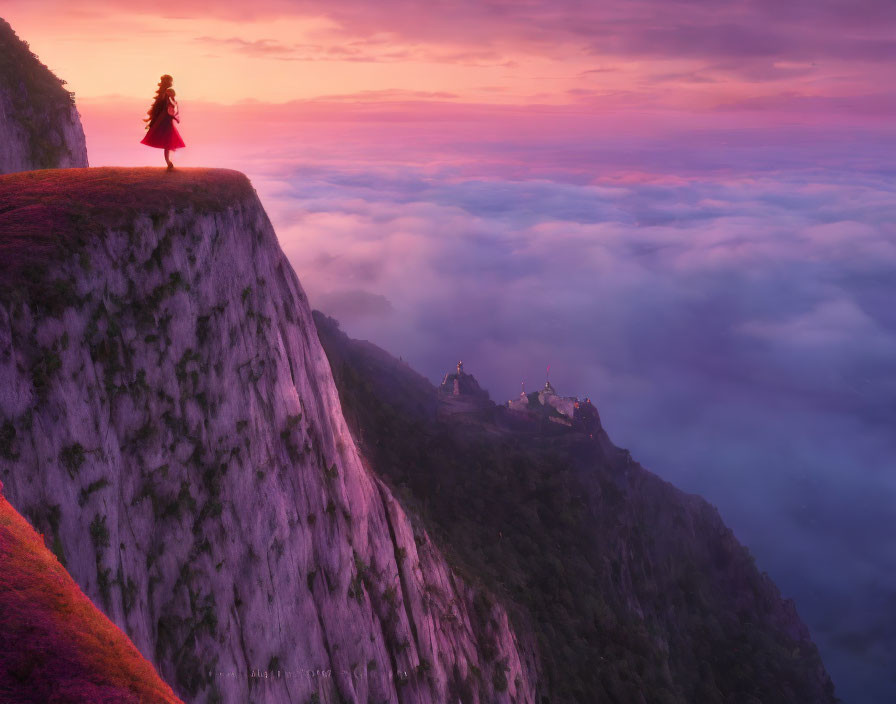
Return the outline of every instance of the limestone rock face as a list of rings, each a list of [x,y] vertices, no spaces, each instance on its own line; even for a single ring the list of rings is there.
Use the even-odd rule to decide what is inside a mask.
[[[388,487],[365,467],[345,423],[327,359],[322,350],[305,295],[246,176],[225,170],[101,169],[43,170],[0,177],[0,282],[0,475],[8,500],[43,532],[82,589],[121,627],[186,702],[251,702],[402,702],[533,702],[538,668],[532,646],[514,633],[500,604],[453,573],[420,524],[405,512]]]
[[[31,52],[27,44],[18,38],[8,23],[0,18],[0,173],[7,173],[48,168],[87,167],[88,163],[85,137],[72,94],[64,88],[64,84]]]

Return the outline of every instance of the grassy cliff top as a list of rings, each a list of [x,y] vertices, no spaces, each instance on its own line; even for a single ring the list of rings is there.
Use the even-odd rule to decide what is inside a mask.
[[[4,701],[81,701],[154,702],[160,704],[179,704],[180,700],[119,628],[102,613],[80,589],[30,525],[0,494],[0,652],[0,698]]]
[[[223,211],[237,202],[253,197],[255,193],[247,177],[238,171],[222,169],[188,168],[168,172],[163,168],[100,167],[76,169],[50,169],[0,175],[0,277],[9,280],[12,275],[29,267],[42,266],[56,257],[71,251],[104,228],[128,226],[139,216],[158,217],[179,210],[191,209],[195,212]]]

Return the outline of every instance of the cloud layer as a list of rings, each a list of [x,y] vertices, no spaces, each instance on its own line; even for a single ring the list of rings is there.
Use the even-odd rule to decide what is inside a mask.
[[[253,161],[254,177],[312,303],[340,317],[350,335],[373,340],[437,381],[459,357],[498,401],[543,384],[546,365],[558,390],[595,398],[612,438],[661,475],[712,500],[807,620],[845,701],[887,702],[896,695],[889,665],[896,656],[896,623],[892,619],[896,551],[886,537],[896,530],[896,438],[896,315],[891,303],[896,285],[896,196],[883,133],[850,143],[835,125],[826,135],[795,137],[785,129],[702,132],[680,140],[631,133],[621,147],[612,135],[591,134],[583,157],[581,133],[531,141],[508,128],[499,138],[467,139],[460,121],[441,124],[440,139],[401,151],[402,139],[422,126],[354,123],[348,134],[378,134],[379,140],[327,142],[327,156],[311,161],[301,143],[281,151],[279,162]]]

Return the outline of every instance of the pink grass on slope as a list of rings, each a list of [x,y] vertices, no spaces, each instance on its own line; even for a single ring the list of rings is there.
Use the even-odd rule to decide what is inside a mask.
[[[176,704],[181,702],[122,631],[105,616],[81,590],[26,520],[0,494],[0,702],[7,704],[45,703]]]

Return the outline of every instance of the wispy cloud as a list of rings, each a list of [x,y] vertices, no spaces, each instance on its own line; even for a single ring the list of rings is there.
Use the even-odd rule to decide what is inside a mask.
[[[76,8],[45,0],[7,0],[10,17],[60,31],[54,37],[69,42],[72,21],[87,35],[110,36],[103,28],[114,26],[143,41],[140,55],[145,61],[150,32],[171,31],[166,47],[189,53],[214,47],[216,58],[231,56],[281,63],[301,62],[402,65],[404,82],[427,78],[433,91],[472,92],[475,85],[494,85],[496,76],[514,84],[515,91],[561,99],[567,91],[577,89],[607,92],[632,91],[641,101],[704,108],[717,104],[789,93],[807,98],[848,98],[856,94],[892,95],[896,49],[896,7],[888,0],[858,0],[849,4],[836,0],[795,0],[784,6],[764,0],[721,3],[704,0],[617,0],[587,4],[576,0],[518,2],[459,0],[449,3],[368,2],[364,0],[311,1],[261,0],[250,3],[207,3],[194,0],[162,0],[137,13],[120,0],[86,0]],[[468,86],[451,65],[479,70]],[[330,66],[330,76],[347,83],[351,76]],[[445,66],[442,74],[421,68],[421,64]],[[281,67],[275,74],[283,80],[289,69]],[[379,83],[386,74],[374,75]]]
[[[457,64],[469,66],[506,66],[511,63],[497,52],[489,50],[440,50],[427,46],[392,44],[375,37],[357,38],[347,42],[315,43],[284,43],[271,38],[248,40],[237,37],[217,37],[204,35],[195,37],[194,41],[222,51],[230,51],[256,58],[275,58],[281,60],[306,62],[319,61],[385,63],[410,62]]]

